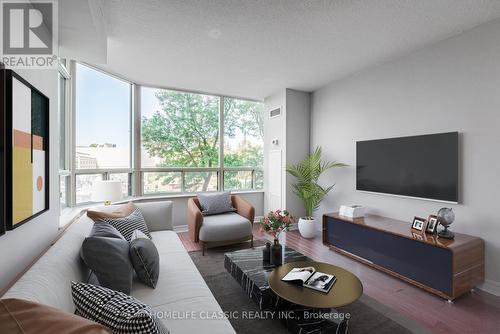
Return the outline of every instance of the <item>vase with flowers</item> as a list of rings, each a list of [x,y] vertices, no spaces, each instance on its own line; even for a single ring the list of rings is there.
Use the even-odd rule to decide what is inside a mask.
[[[294,217],[286,210],[277,210],[275,211],[270,211],[266,217],[261,220],[261,229],[272,236],[274,237],[274,242],[271,248],[270,263],[274,265],[282,265],[282,259],[283,249],[279,242],[279,235],[283,232],[287,232],[290,228],[295,222]]]

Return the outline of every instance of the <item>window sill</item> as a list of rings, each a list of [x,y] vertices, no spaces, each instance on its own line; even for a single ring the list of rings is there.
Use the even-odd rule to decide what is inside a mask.
[[[156,194],[146,195],[138,197],[131,197],[127,199],[121,201],[116,203],[123,203],[133,199],[134,200],[141,200],[158,199],[181,198],[187,198],[196,197],[197,193],[173,193],[171,194]],[[264,190],[243,190],[241,191],[231,191],[231,194],[236,194],[234,195],[243,194],[253,194],[264,193]]]
[[[59,218],[59,231],[63,231],[68,227],[75,221],[81,217],[86,211],[86,210],[90,208],[95,207],[102,205],[103,204],[89,203],[88,204],[65,208],[62,212]]]

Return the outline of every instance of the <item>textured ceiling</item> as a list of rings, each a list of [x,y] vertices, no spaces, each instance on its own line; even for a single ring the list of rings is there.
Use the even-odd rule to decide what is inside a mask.
[[[167,1],[111,0],[104,2],[108,26],[108,63],[100,67],[140,83],[258,99],[263,98],[283,88],[312,91],[330,82],[372,65],[398,57],[414,50],[454,35],[500,16],[500,0],[333,0],[329,1],[281,0],[189,0]]]

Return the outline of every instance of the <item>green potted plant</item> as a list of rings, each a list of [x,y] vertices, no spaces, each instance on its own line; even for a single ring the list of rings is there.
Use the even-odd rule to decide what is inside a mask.
[[[297,179],[296,183],[292,185],[294,192],[302,202],[305,208],[305,212],[306,216],[299,219],[298,225],[301,235],[305,238],[311,238],[315,236],[316,232],[315,219],[313,215],[314,210],[318,208],[321,202],[328,193],[333,189],[334,185],[323,187],[317,183],[319,178],[326,170],[334,168],[348,166],[342,163],[322,161],[321,156],[322,152],[319,146],[311,154],[298,164],[287,166],[286,171]]]

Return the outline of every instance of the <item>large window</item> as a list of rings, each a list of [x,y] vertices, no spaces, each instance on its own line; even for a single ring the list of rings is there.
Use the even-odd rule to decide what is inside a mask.
[[[153,189],[158,189],[158,192],[193,192],[218,190],[218,185],[216,169],[219,165],[219,137],[220,97],[168,90],[141,87],[141,106],[142,168],[167,169],[172,168],[196,169],[191,172],[181,173],[181,187],[173,187],[169,189],[166,185],[172,186],[171,177],[175,181],[175,176],[165,176],[165,173],[156,174],[156,178],[150,173],[144,180],[143,188],[145,192],[151,193]],[[211,167],[214,172],[209,171]]]
[[[263,143],[263,109],[261,103],[237,99],[170,90],[141,87],[141,167],[146,170],[142,177],[144,194],[159,193],[194,192],[224,190],[239,190],[262,189]],[[222,138],[224,144],[222,148],[220,144]],[[223,164],[219,161],[223,155]]]
[[[129,83],[82,64],[76,63],[75,116],[75,134],[74,157],[76,198],[76,204],[90,201],[92,185],[96,179],[117,179],[122,180],[124,196],[130,196],[132,164],[132,85]]]
[[[124,195],[154,195],[224,190],[246,190],[263,189],[263,103],[226,97],[133,85],[82,64],[76,64],[75,119],[75,143],[74,147],[76,204],[91,201],[92,186],[95,180],[106,179],[121,180]],[[141,103],[133,103],[134,99]]]
[[[253,189],[262,189],[263,185],[263,176],[262,172],[263,160],[263,105],[259,103],[231,98],[224,98],[224,105],[224,187],[226,190]]]

